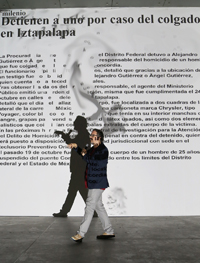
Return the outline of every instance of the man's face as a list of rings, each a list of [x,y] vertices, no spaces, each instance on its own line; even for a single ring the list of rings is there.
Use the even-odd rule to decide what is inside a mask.
[[[91,135],[90,136],[90,140],[92,144],[99,144],[100,143],[100,139],[97,135],[97,132],[96,131],[92,131]]]

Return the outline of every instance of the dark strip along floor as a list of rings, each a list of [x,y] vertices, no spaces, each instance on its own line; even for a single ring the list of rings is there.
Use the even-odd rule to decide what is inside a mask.
[[[200,263],[200,216],[192,217],[111,217],[111,221],[115,230],[116,237],[109,240],[98,240],[95,236],[103,233],[101,224],[98,218],[93,218],[90,228],[82,243],[76,243],[69,238],[75,234],[81,222],[82,218],[78,217],[56,218],[52,217],[0,217],[0,263],[18,263],[22,262],[33,263],[80,263],[114,263],[118,262],[123,263],[131,262],[136,263]]]

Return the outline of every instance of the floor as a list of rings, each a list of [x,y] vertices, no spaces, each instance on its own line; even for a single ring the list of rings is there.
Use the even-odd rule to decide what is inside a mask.
[[[108,240],[97,240],[96,235],[102,233],[101,225],[98,218],[93,218],[89,231],[81,244],[76,243],[69,238],[75,233],[81,221],[81,217],[56,218],[52,217],[0,217],[0,263],[17,263],[21,262],[34,263],[69,263],[73,262],[90,263],[113,263],[117,262],[124,263],[128,262],[139,263],[200,263],[200,216],[194,217],[112,217],[111,221],[115,230],[115,238]]]

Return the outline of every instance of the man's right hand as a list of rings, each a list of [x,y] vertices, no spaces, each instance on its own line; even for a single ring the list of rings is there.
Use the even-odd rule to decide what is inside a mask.
[[[75,143],[70,143],[72,144],[68,144],[67,147],[71,149],[73,148],[77,148],[77,144]]]

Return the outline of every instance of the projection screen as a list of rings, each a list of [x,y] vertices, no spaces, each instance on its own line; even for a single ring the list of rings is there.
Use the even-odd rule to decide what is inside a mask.
[[[147,216],[200,215],[199,171],[200,109],[199,89],[200,73],[200,8],[82,8],[76,9],[10,10],[0,12],[0,17],[0,153],[1,176],[0,191],[0,216],[49,216],[60,209],[66,197],[71,176],[70,169],[71,151],[61,137],[54,134],[55,129],[64,132],[73,140],[78,134],[75,123],[78,117],[86,120],[88,135],[94,128],[103,129],[105,137],[105,145],[109,148],[108,176],[110,187],[104,192],[104,204],[110,216]],[[78,191],[69,215],[78,216],[83,215],[84,202]]]

